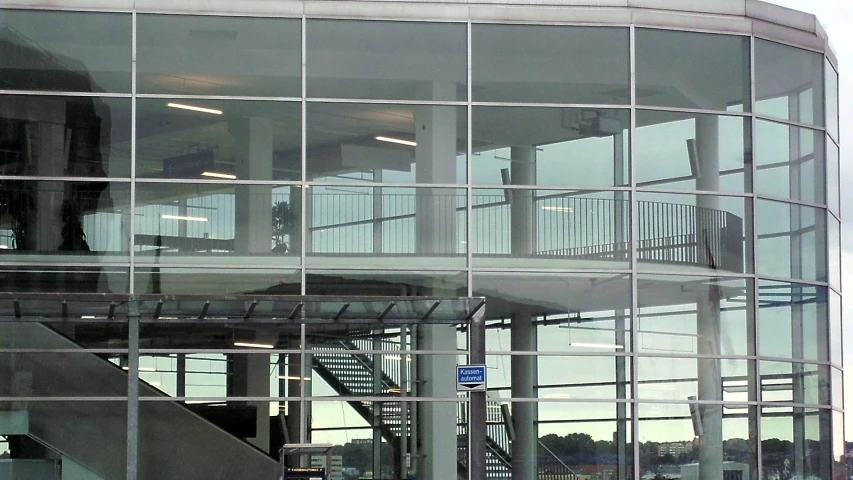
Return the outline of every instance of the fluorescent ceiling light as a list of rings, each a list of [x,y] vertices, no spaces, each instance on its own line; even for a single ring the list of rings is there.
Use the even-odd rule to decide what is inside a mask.
[[[138,370],[140,372],[156,372],[156,368],[146,367],[139,367]],[[122,369],[126,371],[130,371],[128,366],[123,366]]]
[[[300,377],[296,376],[293,376],[282,375],[278,376],[279,379],[288,380],[300,380]],[[307,381],[311,381],[311,377],[305,377],[301,380]]]
[[[223,113],[221,110],[195,106],[183,104],[175,103],[168,103],[167,105],[168,107],[181,109],[211,114],[220,115]]]
[[[5,245],[0,245],[0,249],[9,249],[9,246]]]
[[[237,176],[232,174],[228,174],[215,172],[209,172],[205,171],[200,175],[208,177],[234,180],[237,179]]]
[[[569,207],[551,206],[543,206],[542,209],[548,211],[560,212],[569,213],[573,213],[573,208]]]
[[[385,359],[393,361],[401,361],[401,359],[400,355],[396,355],[390,354],[392,355],[385,355]],[[407,355],[406,361],[411,362],[412,358]]]
[[[623,345],[611,344],[589,343],[579,342],[572,342],[568,345],[573,347],[590,348],[615,349],[623,349],[624,347]]]
[[[164,219],[181,220],[188,221],[207,222],[208,220],[207,218],[201,217],[182,216],[178,215],[162,215],[161,218]]]
[[[258,348],[269,349],[273,349],[275,345],[269,344],[249,342],[242,342],[236,341],[232,344],[235,346],[242,347]]]
[[[415,147],[417,144],[416,142],[407,140],[390,137],[382,136],[376,136],[375,138],[376,140],[386,142],[398,144]]]

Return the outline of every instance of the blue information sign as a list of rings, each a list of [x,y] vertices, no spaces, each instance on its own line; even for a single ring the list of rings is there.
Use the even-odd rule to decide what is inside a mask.
[[[456,370],[457,374],[457,391],[486,391],[486,365],[458,365]]]

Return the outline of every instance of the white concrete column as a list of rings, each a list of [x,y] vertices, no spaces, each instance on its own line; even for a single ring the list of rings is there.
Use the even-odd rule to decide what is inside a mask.
[[[269,254],[272,248],[272,187],[265,185],[240,185],[235,187],[235,250],[239,253],[252,253]],[[264,118],[250,118],[236,121],[230,125],[230,131],[237,145],[236,172],[238,179],[267,180],[272,179],[273,132],[272,120]]]
[[[456,108],[448,106],[419,106],[415,112],[415,174],[417,183],[456,183]],[[442,480],[455,478],[457,461],[456,443],[457,431],[456,405],[452,402],[421,402],[418,418],[422,460],[418,478],[426,480]],[[456,224],[456,193],[449,189],[419,188],[416,193],[416,251],[423,255],[448,255],[456,253],[458,240]],[[422,383],[422,396],[449,398],[455,397],[455,357],[448,355],[423,355],[418,360],[419,379]],[[426,325],[418,329],[421,349],[451,351],[456,349],[456,329],[448,325]],[[441,100],[455,98],[455,84],[431,84],[430,99]],[[437,294],[433,291],[426,294]]]
[[[511,247],[513,256],[528,256],[535,250],[535,235],[533,226],[535,221],[534,200],[534,190],[515,190],[510,190],[511,212]],[[536,181],[536,149],[532,147],[511,147],[511,156],[510,179],[512,185],[534,185]]]
[[[269,373],[270,369],[270,356],[265,354],[234,354],[232,358],[232,378],[233,386],[232,395],[236,396],[257,397],[269,397],[270,391]],[[251,401],[245,403],[256,408],[256,436],[246,440],[265,452],[269,453],[270,441],[270,401]]]
[[[718,480],[723,478],[722,405],[702,405],[699,409],[703,433],[699,440],[699,480]],[[699,168],[699,176],[696,180],[697,190],[718,191],[720,182],[719,167],[719,124],[717,116],[703,115],[696,119],[696,138]],[[712,355],[717,356],[721,354],[721,335],[720,312],[721,292],[718,286],[711,282],[697,293],[697,353],[701,355]],[[720,209],[718,196],[697,196],[696,238],[698,258],[703,259],[707,265],[718,265],[721,259],[713,258],[710,247],[718,243],[718,235],[713,231],[712,212]],[[722,401],[722,383],[720,361],[716,358],[699,358],[697,362],[698,384],[698,400]]]

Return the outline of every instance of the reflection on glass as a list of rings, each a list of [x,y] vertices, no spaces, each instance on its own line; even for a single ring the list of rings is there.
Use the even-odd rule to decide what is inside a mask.
[[[472,28],[472,64],[473,100],[480,101],[615,104],[628,104],[630,100],[629,73],[629,30],[625,28],[578,27],[474,24]]]
[[[840,211],[840,180],[839,147],[827,136],[826,145],[827,181],[827,203],[829,210],[838,215]]]
[[[755,408],[709,404],[643,404],[639,405],[639,423],[638,427],[640,466],[647,474],[668,478],[711,478],[757,480],[755,424]]]
[[[827,281],[827,263],[826,216],[825,211],[812,207],[765,200],[758,200],[755,219],[755,226],[758,238],[758,263],[757,272],[769,276],[817,281]]]
[[[824,89],[823,72],[824,58],[821,54],[760,39],[755,40],[755,72],[756,112],[792,121],[820,126],[824,124]]]
[[[94,266],[82,267],[24,266],[5,266],[0,268],[0,290],[5,292],[48,293],[129,293],[129,277],[128,268],[114,267],[98,267]],[[9,249],[0,249],[0,259],[7,258],[4,254]]]
[[[428,188],[378,187],[373,188],[357,187],[314,186],[308,190],[309,202],[308,253],[313,257],[333,257],[343,254],[359,254],[394,257],[429,256],[450,258],[456,261],[464,260],[464,255],[467,250],[466,231],[466,196],[464,191],[455,189]]]
[[[298,97],[301,91],[301,21],[295,19],[174,15],[137,15],[137,52],[138,92],[143,93],[162,93],[206,95],[232,95]]]
[[[316,103],[307,106],[307,176],[309,180],[351,183],[381,182],[458,184],[466,182],[467,112],[465,107],[425,105],[357,104],[340,104]]]
[[[787,478],[791,479],[818,478],[824,479],[831,478],[831,454],[830,411],[796,407],[763,407],[761,415],[761,439],[762,453],[761,462],[765,478]]]
[[[639,247],[639,265],[644,269],[683,269],[699,267],[713,271],[720,270],[737,273],[752,272],[751,236],[750,227],[745,215],[750,210],[750,200],[745,198],[708,195],[679,195],[656,193],[640,193],[638,197]]]
[[[0,98],[0,174],[52,177],[130,177],[131,101],[127,99],[91,97],[19,96],[5,95]]]
[[[306,274],[306,295],[369,296],[393,296],[402,295],[421,296],[445,296],[449,297],[466,296],[467,275],[463,272],[427,272],[382,270],[378,271],[362,270],[309,270]]]
[[[822,365],[803,363],[761,361],[759,365],[761,377],[761,400],[765,402],[778,402],[803,404],[830,405],[830,390],[829,367]]]
[[[839,139],[839,95],[838,74],[832,65],[828,60],[825,61],[826,103],[826,124],[828,132],[834,139]]]
[[[136,176],[143,178],[163,178],[233,180],[301,180],[300,124],[301,120],[301,107],[299,103],[279,102],[171,99],[140,99],[137,104]]]
[[[603,109],[509,107],[475,107],[472,116],[473,143],[475,152],[472,158],[473,183],[497,185],[620,186],[629,185],[628,134],[630,119],[627,110]]]
[[[749,38],[742,36],[711,34],[645,29],[636,29],[637,102],[644,105],[651,105],[715,110],[748,111],[750,106],[749,57]]]
[[[539,478],[572,478],[582,472],[596,472],[587,475],[591,477],[609,479],[621,479],[632,478],[633,471],[631,422],[629,405],[622,403],[570,403],[551,400],[538,403],[538,427],[536,433],[540,442],[536,451]],[[512,406],[513,414],[524,405],[517,403]],[[518,425],[516,431],[525,426]]]
[[[756,193],[813,203],[825,203],[824,193],[826,182],[824,171],[824,136],[822,132],[815,130],[790,126],[774,122],[758,120],[756,130]]]
[[[466,29],[464,23],[389,22],[354,20],[309,20],[306,27],[307,33],[306,47],[307,93],[309,97],[401,99],[409,100],[462,101],[466,100]]]
[[[537,357],[538,382],[537,387],[538,398],[546,399],[625,399],[630,397],[629,376],[628,360],[611,356],[542,356]],[[491,388],[492,379],[501,371],[489,371],[489,383]],[[525,380],[514,379],[514,383]]]
[[[637,129],[635,146],[636,180],[638,186],[685,190],[749,192],[751,188],[752,139],[750,133],[750,122],[748,118],[642,110],[637,112]]]
[[[0,88],[25,90],[91,92],[131,92],[131,49],[132,16],[128,14],[11,10],[1,10],[0,18],[0,53],[4,61],[0,65]]]
[[[842,365],[842,354],[843,322],[842,315],[841,296],[831,290],[829,295],[830,305],[830,323],[829,321],[830,329],[829,336],[830,345],[830,361],[838,365]]]
[[[22,260],[34,259],[43,261],[62,256],[68,257],[72,256],[90,262],[126,261],[128,253],[127,230],[130,185],[122,183],[3,180],[0,185],[0,256]]]
[[[843,408],[843,374],[841,370],[833,367],[831,370],[831,405],[836,408]]]
[[[151,268],[140,266],[135,270],[135,293],[157,293],[205,295],[265,294],[288,295],[300,295],[300,275],[298,270],[229,268],[182,267],[155,267]],[[149,256],[138,258],[141,266],[157,260]]]
[[[827,214],[827,221],[828,263],[829,281],[831,285],[839,289],[841,288],[841,226],[839,221],[831,214]]]
[[[828,319],[826,287],[803,284],[762,280],[759,284],[759,350],[761,356],[801,359],[816,361],[826,361],[828,353],[827,340]]]
[[[483,266],[504,266],[515,260],[524,259],[524,265],[552,265],[555,259],[590,268],[625,268],[628,260],[629,213],[629,193],[621,191],[566,191],[510,189],[478,189],[473,192],[473,253],[477,258],[476,263]]]
[[[140,260],[147,262],[169,262],[170,257],[186,258],[194,256],[220,257],[222,262],[235,255],[256,256],[295,257],[298,253],[300,232],[298,204],[301,200],[300,188],[295,186],[245,185],[217,184],[141,183],[136,186],[135,233],[134,244]],[[233,266],[244,266],[240,262]]]
[[[752,382],[749,381],[750,362],[742,360],[705,358],[638,357],[638,398],[643,399],[676,400],[692,399],[734,402],[748,402]],[[722,395],[718,392],[722,386]]]

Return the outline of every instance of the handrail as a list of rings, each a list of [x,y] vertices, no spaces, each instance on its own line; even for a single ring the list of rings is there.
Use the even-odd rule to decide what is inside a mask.
[[[557,473],[560,479],[565,478],[568,480],[573,480],[577,478],[577,474],[567,465],[552,451],[540,440],[537,440],[539,447],[543,449],[550,455],[552,459],[557,461],[568,473],[568,477],[564,477],[565,473],[561,475],[562,474]]]

